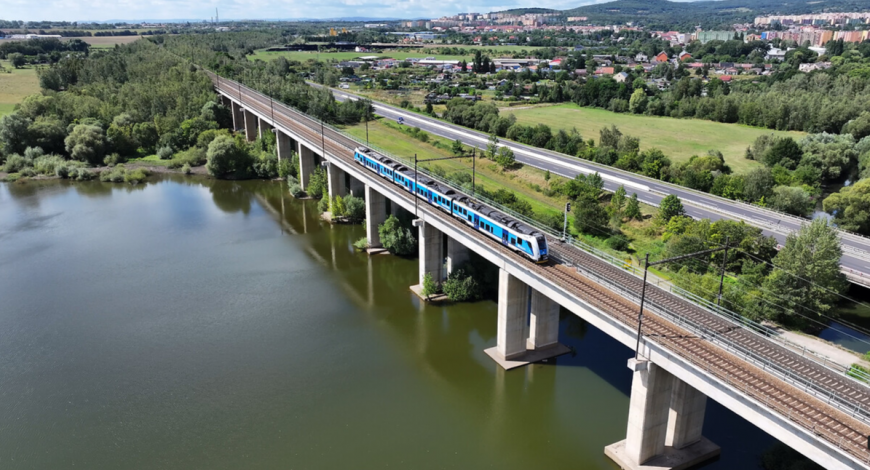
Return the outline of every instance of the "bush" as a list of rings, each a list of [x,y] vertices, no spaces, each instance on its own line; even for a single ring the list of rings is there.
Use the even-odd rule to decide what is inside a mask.
[[[329,198],[323,197],[318,203],[318,210],[321,214],[329,211],[330,209],[330,203]],[[338,216],[334,213],[332,214],[333,218],[337,217]]]
[[[100,173],[100,181],[107,182],[112,182],[117,183],[124,182],[124,178],[125,170],[123,167],[117,166],[111,170],[107,170]]]
[[[55,175],[60,178],[65,179],[69,177],[69,175],[70,167],[68,167],[64,165],[60,165],[55,168]]]
[[[38,173],[48,175],[56,175],[56,170],[58,167],[66,165],[66,161],[62,157],[55,155],[49,155],[36,158],[33,162],[34,170]]]
[[[173,156],[173,151],[171,147],[169,146],[163,146],[158,149],[156,153],[159,159],[164,160],[168,160],[172,158]]]
[[[352,194],[347,194],[342,200],[344,208],[344,215],[348,221],[355,223],[359,222],[365,219],[365,202],[363,198],[353,196]]]
[[[326,172],[322,168],[318,167],[312,174],[310,177],[307,192],[308,195],[314,198],[321,198],[327,190]]]
[[[438,285],[433,279],[430,273],[427,272],[424,276],[421,293],[427,300],[433,295],[438,293]]]
[[[185,164],[191,167],[200,166],[206,163],[207,159],[206,150],[198,147],[193,147],[185,151],[177,153],[168,164],[168,168],[173,169],[183,167]]]
[[[33,161],[27,158],[17,154],[13,154],[8,157],[4,166],[4,171],[8,173],[16,173],[20,172],[24,168],[32,166]]]
[[[117,153],[112,153],[104,158],[104,164],[111,167],[124,162],[127,161]]]
[[[368,246],[368,242],[366,237],[362,237],[352,244],[356,249],[361,251],[366,249]]]
[[[298,183],[296,184],[291,184],[288,189],[290,194],[295,197],[298,198],[304,196],[305,194],[300,185]]]
[[[94,179],[97,176],[93,172],[81,167],[74,167],[69,170],[68,178],[72,180],[81,181],[86,181]]]
[[[608,248],[618,251],[627,251],[629,248],[629,240],[623,235],[615,235],[610,237],[606,240],[606,244]]]
[[[417,252],[417,241],[410,229],[402,226],[399,220],[395,216],[390,215],[385,222],[378,227],[378,231],[383,247],[393,254],[403,256],[408,256]]]
[[[192,173],[191,168],[189,164],[185,163],[183,167],[181,169],[182,173],[186,175],[190,175]]]
[[[124,177],[124,181],[131,184],[138,184],[143,183],[149,174],[147,170],[139,168],[138,169],[125,171]]]
[[[479,299],[481,295],[481,287],[472,275],[466,273],[464,269],[460,268],[453,271],[444,282],[441,287],[444,294],[452,301],[469,301]]]

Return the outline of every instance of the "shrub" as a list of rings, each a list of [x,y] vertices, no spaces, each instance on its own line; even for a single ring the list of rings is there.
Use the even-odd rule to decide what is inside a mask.
[[[421,294],[428,300],[430,297],[438,292],[438,285],[433,279],[430,273],[427,272],[424,276],[422,286]]]
[[[186,165],[193,167],[196,166],[200,166],[206,163],[207,159],[206,150],[198,147],[193,147],[185,151],[177,153],[168,164],[168,168],[173,169],[182,167]]]
[[[124,181],[131,184],[139,184],[145,181],[148,175],[149,177],[149,172],[144,169],[138,168],[133,170],[126,170],[124,176]]]
[[[305,192],[304,192],[299,184],[291,184],[288,189],[290,194],[295,197],[297,198],[301,197],[305,195]]]
[[[188,175],[189,175],[192,173],[191,168],[189,164],[185,163],[181,169],[183,174]]]
[[[24,168],[32,166],[33,162],[29,159],[23,156],[17,154],[13,154],[8,157],[4,166],[4,171],[8,173],[16,173],[20,172]]]
[[[36,176],[37,173],[34,171],[32,167],[27,167],[23,169],[22,169],[19,173],[21,177],[31,177]]]
[[[116,165],[120,163],[124,163],[125,159],[117,153],[112,153],[104,158],[104,164],[111,167]]]
[[[378,227],[379,236],[384,248],[394,255],[407,256],[414,254],[417,250],[417,241],[410,229],[403,227],[398,219],[394,216],[390,215],[383,224]]]
[[[117,166],[111,170],[107,170],[100,173],[99,180],[105,182],[112,182],[117,183],[124,182],[124,178],[125,168]]]
[[[322,198],[327,189],[326,172],[320,167],[314,171],[310,177],[307,192],[308,195],[314,198]]]
[[[96,178],[96,174],[82,167],[74,167],[69,170],[68,178],[72,180],[81,181],[87,181]]]
[[[329,198],[323,197],[318,203],[318,210],[320,213],[324,213],[329,211],[330,209],[330,203]],[[333,218],[337,217],[337,216],[333,211],[332,216]]]
[[[173,156],[173,151],[171,147],[167,145],[168,146],[163,146],[158,149],[156,153],[158,157],[162,160],[168,160],[172,158]]]
[[[55,168],[55,175],[60,178],[65,179],[69,177],[70,168],[65,165],[60,165]]]
[[[48,175],[56,175],[56,169],[61,166],[65,166],[66,162],[62,157],[55,155],[49,155],[36,158],[33,162],[34,170],[38,173]]]
[[[623,235],[615,235],[608,238],[606,242],[607,247],[613,250],[620,251],[627,251],[629,247],[629,240]]]
[[[342,200],[344,208],[344,216],[351,222],[356,223],[365,219],[365,202],[362,198],[353,196],[352,194],[347,194]]]
[[[466,273],[464,269],[460,268],[453,271],[444,282],[441,287],[444,294],[452,301],[467,301],[480,299],[481,294],[481,287],[472,275]]]
[[[356,249],[361,251],[366,249],[368,246],[368,242],[366,237],[362,237],[352,244]]]

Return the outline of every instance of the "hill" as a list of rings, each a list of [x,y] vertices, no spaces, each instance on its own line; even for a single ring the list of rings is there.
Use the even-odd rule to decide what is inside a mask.
[[[546,8],[518,8],[516,9],[512,9],[496,12],[493,13],[502,13],[518,15],[531,14],[556,13],[560,11]]]
[[[587,16],[592,22],[609,24],[616,23],[636,22],[650,27],[661,26],[664,30],[679,26],[686,28],[701,25],[705,30],[721,25],[750,22],[757,16],[771,14],[804,14],[831,11],[864,11],[868,9],[867,0],[730,0],[687,2],[674,2],[666,0],[618,0],[611,2],[584,6],[564,11],[565,16]]]

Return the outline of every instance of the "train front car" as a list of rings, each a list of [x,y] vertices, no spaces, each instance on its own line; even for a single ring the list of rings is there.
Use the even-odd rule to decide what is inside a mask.
[[[539,254],[536,263],[541,264],[545,263],[549,260],[548,247],[545,235],[535,232],[534,237],[537,245],[537,249]]]

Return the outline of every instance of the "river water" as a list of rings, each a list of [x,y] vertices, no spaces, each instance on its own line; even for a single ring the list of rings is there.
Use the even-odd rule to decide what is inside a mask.
[[[602,448],[625,437],[631,372],[625,367],[631,351],[576,317],[562,312],[560,340],[575,349],[574,355],[505,373],[482,351],[496,343],[496,305],[491,301],[436,307],[422,304],[407,288],[416,281],[417,261],[388,256],[368,257],[353,251],[352,242],[364,235],[360,226],[331,226],[318,219],[315,202],[284,198],[281,183],[218,181],[165,175],[139,187],[104,183],[31,182],[0,185],[0,469],[385,469],[531,469],[546,468],[615,469]],[[759,457],[776,440],[710,400],[704,433],[724,450],[709,469],[760,468]]]

